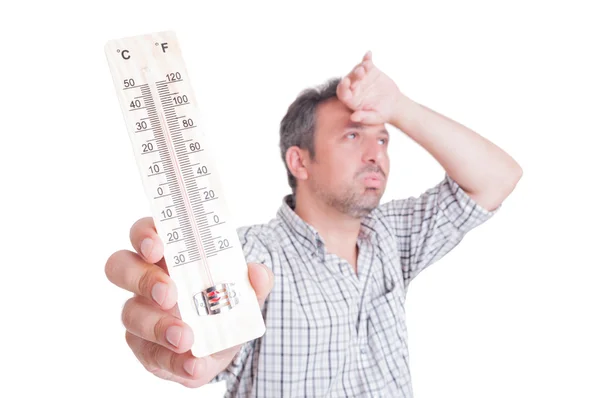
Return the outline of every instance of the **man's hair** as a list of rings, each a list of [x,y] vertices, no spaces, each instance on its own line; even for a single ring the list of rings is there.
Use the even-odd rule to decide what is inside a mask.
[[[311,160],[315,158],[315,136],[317,113],[317,108],[319,104],[331,98],[336,96],[336,90],[341,78],[334,77],[315,87],[305,89],[300,93],[289,107],[280,124],[280,146],[281,156],[287,171],[288,182],[295,197],[297,185],[297,181],[288,168],[285,158],[288,147],[297,146],[302,149],[308,149]]]

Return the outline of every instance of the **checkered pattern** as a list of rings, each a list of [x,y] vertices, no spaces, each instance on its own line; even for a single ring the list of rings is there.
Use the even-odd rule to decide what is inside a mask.
[[[390,201],[381,205],[363,219],[359,239],[358,275],[346,260],[327,252],[319,233],[299,217],[293,210],[290,196],[286,196],[276,218],[265,224],[240,228],[238,232],[247,261],[267,264],[275,274],[275,285],[263,307],[263,315],[268,329],[263,337],[246,343],[228,368],[212,381],[227,380],[227,397],[398,397],[412,397],[405,317],[405,298],[408,284],[418,273],[444,256],[460,242],[467,232],[484,222],[500,209],[489,212],[471,199],[447,173],[441,182],[418,197]]]

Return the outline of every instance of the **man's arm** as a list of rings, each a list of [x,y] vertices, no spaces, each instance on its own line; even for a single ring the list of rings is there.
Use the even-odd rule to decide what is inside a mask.
[[[405,286],[426,267],[440,259],[459,243],[468,232],[492,217],[497,211],[505,198],[511,193],[522,174],[521,168],[510,156],[489,141],[463,126],[411,100],[403,94],[392,80],[374,65],[371,52],[367,51],[360,63],[347,75],[341,79],[336,91],[338,98],[353,111],[350,117],[351,121],[366,124],[377,124],[388,123],[398,128],[427,150],[442,166],[446,172],[445,179],[419,196],[390,202],[382,205],[373,214],[374,218],[383,222],[392,233],[397,242]]]
[[[351,120],[365,124],[375,124],[388,123],[400,129],[430,153],[442,166],[450,177],[473,199],[487,210],[495,210],[512,191],[522,175],[522,169],[508,154],[492,143],[468,128],[430,109],[411,100],[401,92],[393,80],[374,65],[371,52],[367,51],[360,62],[350,73],[340,80],[336,92],[339,99],[352,110]]]
[[[442,166],[450,177],[457,182],[466,193],[484,208],[490,211],[496,209],[513,190],[522,175],[522,169],[513,158],[497,146],[482,136],[462,125],[438,113],[423,105],[417,103],[402,95],[399,100],[398,110],[390,120],[390,124],[401,130],[430,153]]]

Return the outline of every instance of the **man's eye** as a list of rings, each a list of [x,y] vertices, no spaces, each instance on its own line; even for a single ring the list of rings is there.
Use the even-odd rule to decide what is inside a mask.
[[[357,134],[355,133],[351,133],[346,136],[350,138],[355,138]]]
[[[383,146],[384,145],[386,145],[384,144],[388,141],[385,139],[381,139],[379,140]]]

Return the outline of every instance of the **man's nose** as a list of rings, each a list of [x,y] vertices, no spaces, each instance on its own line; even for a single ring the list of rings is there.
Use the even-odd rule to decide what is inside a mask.
[[[379,139],[370,139],[365,142],[363,150],[363,162],[368,163],[372,163],[379,164],[383,157],[385,153],[385,147],[379,143]]]

